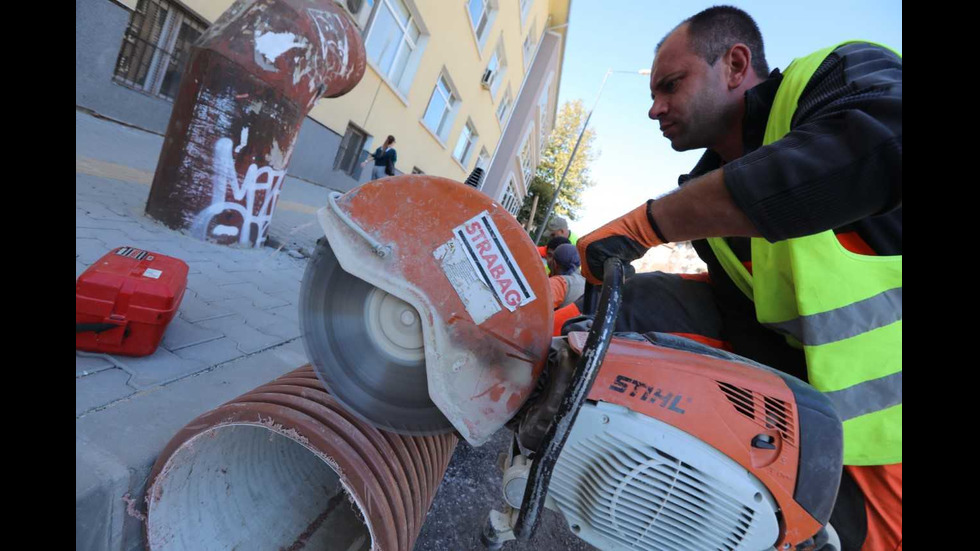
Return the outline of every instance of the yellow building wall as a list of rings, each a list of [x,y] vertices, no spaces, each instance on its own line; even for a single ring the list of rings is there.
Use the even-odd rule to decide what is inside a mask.
[[[414,165],[428,174],[463,180],[474,167],[480,150],[484,147],[492,156],[503,129],[496,117],[496,109],[509,86],[513,100],[517,98],[524,75],[523,41],[533,25],[537,44],[548,20],[550,0],[533,0],[522,23],[518,0],[500,0],[483,48],[479,52],[465,0],[415,0],[415,6],[422,24],[429,37],[407,95],[404,99],[377,73],[369,61],[364,79],[344,97],[320,100],[311,112],[311,117],[342,136],[350,122],[372,135],[372,141],[366,145],[371,150],[379,146],[389,134],[396,136],[397,166],[401,172],[410,173]],[[462,101],[444,145],[420,122],[440,73],[444,66]],[[501,35],[508,69],[494,99],[479,83]],[[471,119],[479,137],[465,168],[451,156],[467,119]],[[212,22],[231,5],[232,0],[180,0],[192,11]]]

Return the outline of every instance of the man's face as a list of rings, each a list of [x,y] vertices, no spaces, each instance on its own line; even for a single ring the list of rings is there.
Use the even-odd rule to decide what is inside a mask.
[[[567,229],[557,229],[551,231],[550,238],[559,237],[569,237],[571,231]]]
[[[712,147],[725,132],[731,121],[733,111],[725,79],[722,59],[717,60],[713,68],[688,48],[687,28],[686,24],[673,32],[664,42],[655,58],[651,73],[650,88],[654,102],[649,112],[649,118],[659,121],[661,130],[675,151]]]

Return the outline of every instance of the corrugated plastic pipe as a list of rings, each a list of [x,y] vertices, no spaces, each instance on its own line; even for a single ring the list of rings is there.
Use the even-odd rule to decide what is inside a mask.
[[[455,435],[411,437],[378,430],[350,414],[327,393],[310,366],[306,366],[265,384],[193,420],[169,442],[152,469],[147,488],[146,544],[150,550],[263,549],[295,551],[300,549],[379,550],[410,550],[413,546],[457,442]]]

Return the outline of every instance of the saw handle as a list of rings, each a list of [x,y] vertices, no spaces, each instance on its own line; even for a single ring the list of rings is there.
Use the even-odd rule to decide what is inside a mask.
[[[583,307],[580,314],[590,316],[594,315],[597,309],[599,300],[599,296],[602,286],[597,286],[587,281],[585,285],[583,297]]]
[[[622,289],[625,279],[625,269],[621,259],[609,258],[604,265],[604,278],[596,316],[572,376],[572,380],[567,389],[552,423],[543,439],[537,456],[531,467],[518,519],[514,529],[517,540],[527,541],[532,537],[540,521],[540,516],[555,465],[570,432],[579,411],[590,391],[611,341],[622,297]]]

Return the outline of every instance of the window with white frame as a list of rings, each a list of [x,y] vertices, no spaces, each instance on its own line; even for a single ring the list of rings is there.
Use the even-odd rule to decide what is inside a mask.
[[[520,159],[521,169],[525,188],[529,188],[535,167],[535,163],[533,157],[531,133],[530,130],[534,130],[532,126],[525,137],[521,150]]]
[[[507,65],[505,54],[503,38],[501,37],[495,49],[487,66],[487,71],[491,71],[491,77],[489,89],[492,97],[495,98],[506,73]]]
[[[520,0],[520,8],[522,25],[526,18],[529,11],[529,7],[533,2],[533,0]]]
[[[481,151],[479,155],[475,167],[482,168],[485,172],[488,168],[490,163],[490,156],[486,148],[481,148]]]
[[[521,201],[518,199],[513,174],[511,174],[509,181],[501,201],[501,206],[513,215],[516,216],[520,209],[521,205]]]
[[[114,80],[128,87],[171,100],[176,97],[179,83],[191,46],[205,30],[206,25],[176,4],[165,0],[139,0],[130,18],[116,62]]]
[[[496,10],[495,1],[487,0],[468,0],[467,4],[467,8],[471,24],[479,46],[481,50],[486,41],[486,37],[496,15]]]
[[[535,39],[536,37],[536,23],[532,23],[531,27],[523,43],[523,58],[525,70],[528,68],[534,54],[536,43]]]
[[[513,102],[510,88],[508,87],[497,109],[497,117],[502,126],[505,122],[508,115]]]
[[[539,140],[540,147],[545,147],[549,135],[550,117],[551,114],[549,109],[550,101],[551,83],[555,74],[551,72],[542,91],[539,101],[539,127],[540,131]]]
[[[471,120],[468,119],[460,135],[453,153],[453,157],[461,163],[464,167],[467,166],[473,152],[478,139],[478,135]]]
[[[378,6],[365,41],[365,48],[368,58],[385,79],[402,93],[407,95],[422,49],[423,35],[413,14],[401,0],[378,0]]]
[[[423,122],[442,142],[446,141],[454,117],[458,107],[459,99],[446,75],[441,74],[436,84],[423,117]]]

